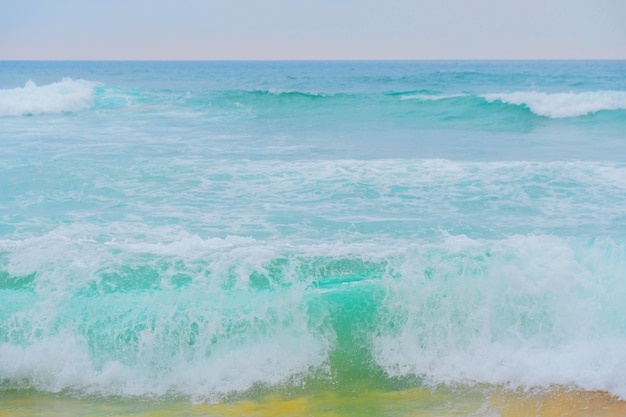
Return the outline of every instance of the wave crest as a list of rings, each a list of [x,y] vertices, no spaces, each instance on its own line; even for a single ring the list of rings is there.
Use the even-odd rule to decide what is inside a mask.
[[[92,107],[94,99],[94,90],[98,83],[85,80],[74,80],[70,78],[63,78],[61,81],[41,86],[30,80],[22,88],[4,89],[0,90],[0,116],[17,116],[47,114],[55,114],[80,111]]]
[[[499,101],[503,103],[524,106],[537,115],[544,116],[551,118],[559,118],[578,117],[605,110],[622,110],[626,109],[626,91],[601,91],[557,93],[550,93],[529,91],[531,92],[518,92],[487,94],[482,96],[489,102]]]

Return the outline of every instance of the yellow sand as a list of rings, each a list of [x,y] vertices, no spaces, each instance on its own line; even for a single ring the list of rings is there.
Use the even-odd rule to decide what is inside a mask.
[[[169,401],[165,402],[119,401],[65,398],[53,395],[0,392],[0,417],[162,417],[197,417],[201,416],[222,417],[246,416],[253,417],[291,417],[304,416],[327,417],[378,417],[474,416],[531,417],[626,417],[626,402],[603,392],[573,391],[557,388],[541,393],[513,392],[486,387],[482,389],[434,390],[414,389],[391,392],[376,391],[353,396],[341,395],[331,392],[293,398],[284,398],[277,395],[271,395],[257,401],[245,400],[229,403],[193,405],[187,402]]]
[[[600,392],[554,390],[541,395],[528,396],[508,394],[492,400],[493,407],[498,409],[502,417],[532,416],[551,417],[622,417],[626,417],[626,402],[609,395],[605,392]]]

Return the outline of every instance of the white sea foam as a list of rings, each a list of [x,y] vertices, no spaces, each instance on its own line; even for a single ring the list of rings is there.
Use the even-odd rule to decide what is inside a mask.
[[[625,246],[609,239],[585,241],[547,236],[514,236],[498,242],[475,240],[460,236],[451,236],[439,245],[414,246],[396,265],[404,279],[388,279],[388,295],[384,309],[378,310],[385,328],[374,339],[373,353],[376,361],[392,376],[418,375],[435,384],[486,383],[524,389],[554,385],[572,386],[590,390],[605,390],[626,399],[626,384],[622,376],[626,373],[626,341],[623,330],[624,307],[620,300],[626,292],[623,280]]]
[[[518,92],[487,94],[482,96],[489,102],[493,102],[498,101],[509,104],[525,106],[531,110],[535,114],[552,118],[558,118],[577,117],[605,110],[617,110],[626,109],[626,91],[602,91],[582,92],[550,93],[531,91],[524,92],[520,91]]]
[[[200,354],[191,362],[182,357],[167,358],[159,357],[159,339],[144,342],[144,363],[127,364],[114,360],[107,361],[101,365],[91,357],[85,341],[70,335],[49,336],[26,346],[19,346],[0,342],[0,375],[15,382],[26,381],[34,388],[46,392],[58,392],[69,389],[85,393],[128,396],[161,396],[172,394],[204,400],[213,400],[232,392],[240,392],[251,388],[255,383],[278,384],[298,374],[303,374],[311,367],[318,366],[326,359],[327,353],[323,342],[309,335],[283,331],[261,342],[244,346],[232,346],[214,352],[210,358]],[[151,361],[161,364],[155,368],[150,368]]]
[[[175,228],[161,229],[157,234],[171,236],[165,244],[151,243],[151,235],[141,239],[111,238],[101,232],[121,232],[115,226],[105,229],[77,225],[60,228],[42,236],[16,241],[0,240],[0,252],[12,252],[2,267],[12,275],[36,274],[35,292],[15,300],[16,311],[0,329],[15,328],[15,339],[21,339],[21,329],[37,329],[32,334],[24,335],[26,343],[14,342],[13,335],[0,342],[0,381],[9,380],[18,385],[22,382],[39,390],[55,392],[68,389],[86,393],[129,396],[161,396],[171,394],[211,400],[232,392],[246,391],[256,383],[277,384],[322,366],[328,355],[332,333],[327,336],[318,326],[309,328],[303,286],[289,286],[280,293],[251,293],[245,288],[252,271],[263,271],[264,264],[281,254],[249,238],[232,237],[203,239],[197,236],[176,232]],[[147,263],[163,263],[159,285],[164,290],[149,294],[121,294],[110,297],[103,293],[91,298],[82,298],[88,289],[102,284],[102,274],[120,275],[127,268],[142,268]],[[81,328],[90,328],[101,335],[100,344],[117,344],[109,335],[125,335],[130,328],[137,336],[118,345],[119,355],[98,348],[91,350]],[[166,282],[168,277],[181,272],[193,277],[193,285],[177,292]],[[226,275],[236,277],[231,293],[219,287]],[[132,285],[135,277],[121,277],[113,285]],[[153,325],[134,331],[146,316],[152,317]],[[190,326],[198,326],[196,335],[192,335]],[[202,261],[198,269],[193,266]]]
[[[38,86],[32,81],[28,81],[24,87],[0,90],[0,116],[14,116],[48,114],[55,114],[67,112],[74,112],[89,108],[93,105],[94,95],[94,89],[98,84],[90,81],[82,80],[74,80],[70,78],[65,78],[60,81],[46,85]]]

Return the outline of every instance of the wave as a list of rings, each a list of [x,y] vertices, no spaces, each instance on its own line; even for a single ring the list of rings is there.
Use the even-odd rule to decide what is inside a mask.
[[[63,78],[61,81],[41,86],[37,86],[33,81],[29,81],[21,88],[6,89],[0,90],[0,116],[15,116],[49,114],[55,114],[80,111],[92,107],[94,103],[94,90],[98,83],[84,80],[74,80],[70,78]]]
[[[405,94],[401,94],[401,100],[410,100],[431,101],[435,101],[467,97],[471,95],[462,93],[454,93],[446,94],[430,92],[415,92],[417,93]]]
[[[498,240],[475,240],[462,235],[443,235],[439,242],[386,241],[348,244],[337,242],[264,242],[249,238],[206,239],[188,234],[173,235],[170,242],[104,239],[97,228],[87,229],[76,226],[58,229],[44,236],[16,241],[0,241],[0,291],[8,302],[0,306],[0,387],[7,389],[30,387],[45,391],[67,390],[102,395],[141,396],[180,396],[211,400],[260,386],[318,386],[325,383],[351,389],[364,384],[384,386],[408,379],[425,385],[491,383],[517,388],[543,387],[554,384],[606,391],[626,398],[626,388],[621,377],[626,371],[625,296],[626,242],[608,238],[584,239],[521,235]]]
[[[561,93],[533,92],[489,93],[449,92],[425,90],[417,90],[413,91],[359,94],[338,93],[330,94],[294,91],[282,92],[256,90],[252,91],[236,91],[221,91],[213,94],[213,104],[230,106],[234,103],[254,113],[301,111],[305,112],[330,110],[345,114],[347,119],[359,115],[366,120],[391,117],[406,120],[410,119],[449,123],[453,119],[455,123],[465,120],[470,122],[483,121],[488,125],[492,125],[492,117],[502,118],[502,125],[513,123],[519,124],[520,112],[515,110],[530,111],[528,115],[533,117],[564,118],[575,118],[603,111],[626,110],[626,91],[596,91]]]
[[[269,110],[275,108],[281,108],[287,111],[291,106],[295,106],[300,109],[310,107],[314,107],[323,108],[327,106],[346,101],[355,102],[369,99],[368,95],[351,94],[341,93],[330,93],[292,90],[225,90],[221,91],[214,91],[203,94],[199,94],[201,98],[219,107],[223,105],[229,107],[234,104],[252,108],[258,111]]]
[[[552,94],[533,92],[519,92],[496,94],[483,94],[429,90],[357,93],[339,92],[330,93],[299,90],[229,90],[189,91],[154,88],[131,88],[66,78],[59,82],[40,87],[29,81],[23,88],[0,90],[0,116],[62,115],[87,109],[105,118],[144,119],[151,123],[150,118],[157,117],[161,120],[169,120],[168,126],[195,126],[199,120],[206,120],[218,129],[222,128],[237,131],[249,123],[259,123],[262,129],[274,129],[276,125],[288,132],[296,132],[304,126],[326,131],[348,129],[375,130],[382,126],[390,125],[399,130],[464,129],[504,132],[527,132],[545,125],[547,119],[572,119],[596,112],[615,112],[587,121],[596,125],[616,123],[621,126],[625,120],[622,113],[626,108],[626,92],[614,91]]]
[[[561,93],[551,93],[530,91],[479,94],[464,92],[449,92],[422,90],[376,93],[331,93],[291,90],[245,90],[181,91],[162,89],[125,88],[113,86],[104,86],[96,82],[64,78],[60,82],[39,86],[29,80],[23,88],[0,90],[0,116],[14,116],[67,113],[88,109],[140,112],[155,112],[174,115],[185,114],[196,116],[200,114],[209,114],[281,117],[285,115],[308,117],[314,115],[345,115],[344,120],[372,120],[388,118],[399,118],[404,121],[419,120],[436,123],[459,123],[464,120],[474,122],[484,120],[487,125],[492,126],[492,121],[486,122],[489,117],[503,118],[502,125],[520,117],[519,112],[511,112],[515,108],[526,108],[535,116],[554,118],[574,118],[603,111],[626,110],[626,91],[596,91]]]
[[[498,101],[504,103],[527,107],[535,114],[552,118],[566,118],[583,116],[601,111],[620,110],[626,110],[626,91],[598,91],[559,93],[530,92],[519,92],[486,94],[482,96],[490,103]]]

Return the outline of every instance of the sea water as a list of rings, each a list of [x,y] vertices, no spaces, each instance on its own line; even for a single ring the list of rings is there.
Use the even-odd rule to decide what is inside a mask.
[[[145,399],[203,404],[275,393],[347,393],[353,397],[369,391],[480,389],[531,390],[555,387],[605,392],[626,399],[626,61],[427,62],[0,62],[0,393],[60,393],[71,398]]]

